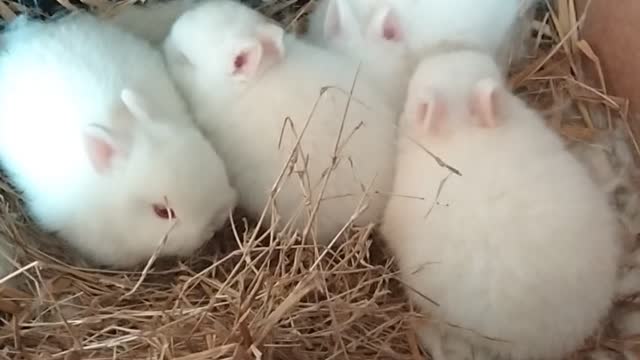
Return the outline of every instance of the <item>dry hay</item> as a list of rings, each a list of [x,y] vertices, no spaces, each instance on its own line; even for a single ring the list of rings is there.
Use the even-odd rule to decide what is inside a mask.
[[[351,230],[345,243],[328,249],[305,245],[298,236],[256,230],[256,223],[246,219],[236,210],[233,223],[195,257],[185,260],[162,260],[135,272],[100,271],[69,265],[76,257],[54,242],[32,241],[48,237],[28,223],[17,194],[5,183],[0,183],[2,232],[18,244],[20,256],[16,260],[17,289],[4,279],[0,281],[0,308],[3,324],[0,330],[0,358],[11,359],[182,359],[424,359],[411,328],[415,322],[426,321],[411,310],[402,293],[391,258],[384,250],[372,227]],[[578,19],[569,0],[561,0],[557,10],[538,15],[539,32],[532,59],[512,74],[512,85],[537,108],[546,111],[550,125],[580,147],[596,142],[618,126],[636,154],[639,149],[623,100],[609,96],[601,82],[587,82],[582,60],[596,64],[598,60],[576,33]],[[637,339],[620,339],[606,324],[574,358],[582,358],[593,349],[632,350]],[[304,1],[282,0],[263,3],[262,11],[286,24],[302,19],[301,15],[307,8]],[[0,4],[0,14],[6,19],[25,8],[5,0]],[[97,11],[103,10],[106,0],[85,1]],[[35,243],[45,244],[46,253],[36,248]],[[634,299],[620,299],[620,304],[627,305]],[[65,7],[72,7],[71,2],[60,1]]]

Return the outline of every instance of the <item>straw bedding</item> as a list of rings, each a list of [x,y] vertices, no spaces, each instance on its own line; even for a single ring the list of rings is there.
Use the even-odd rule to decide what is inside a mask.
[[[128,273],[87,269],[69,249],[31,225],[21,206],[19,197],[4,178],[0,184],[0,235],[16,246],[19,255],[13,260],[16,270],[10,279],[0,279],[0,359],[335,359],[425,359],[411,328],[415,323],[428,320],[414,312],[406,301],[395,275],[394,264],[373,226],[351,229],[344,234],[346,241],[331,248],[319,248],[305,244],[294,234],[284,233],[276,234],[268,230],[269,219],[264,219],[261,227],[237,210],[229,226],[196,255],[188,259],[161,259]],[[572,150],[586,162],[609,192],[629,230],[628,250],[635,249],[633,235],[638,232],[634,162],[628,159],[640,152],[633,125],[626,114],[624,101],[607,95],[601,82],[588,81],[583,67],[597,60],[576,32],[577,19],[570,0],[561,0],[554,11],[543,10],[538,14],[532,41],[531,59],[513,70],[511,80],[516,91],[545,113],[551,125],[567,138]],[[639,338],[618,336],[609,321],[573,358],[614,353],[640,354]],[[311,9],[307,1],[272,0],[252,2],[263,12],[296,30],[304,28],[304,12]],[[0,4],[0,15],[6,20],[25,10],[35,11],[34,1],[20,3],[4,0]],[[60,0],[61,8],[87,7],[99,14],[114,3],[105,0],[84,1],[86,5]],[[605,153],[615,135],[620,137],[628,152]],[[632,296],[620,299],[617,309],[626,311],[634,306]],[[43,1],[39,11],[45,15],[54,11]]]

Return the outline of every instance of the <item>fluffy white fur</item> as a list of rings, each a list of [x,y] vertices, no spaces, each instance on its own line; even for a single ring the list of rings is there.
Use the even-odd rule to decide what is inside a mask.
[[[266,20],[258,13],[240,4],[230,1],[217,0],[203,4],[189,11],[177,20],[165,44],[167,61],[177,83],[190,101],[198,122],[216,146],[227,165],[232,182],[240,193],[240,205],[255,216],[260,215],[268,202],[270,191],[295,145],[296,137],[285,121],[289,117],[297,134],[301,133],[324,86],[332,86],[323,95],[301,141],[302,156],[308,157],[307,175],[302,181],[313,190],[307,200],[314,205],[320,192],[322,174],[329,168],[353,80],[356,76],[357,64],[338,55],[302,42],[291,35],[285,35],[282,28]],[[369,206],[355,224],[364,224],[380,219],[392,180],[395,145],[395,115],[362,74],[358,77],[342,133],[338,166],[331,174],[317,217],[318,241],[325,243],[332,239],[350,218],[370,185],[372,193],[365,202]],[[304,216],[302,184],[294,172],[283,185],[276,201],[279,214],[287,221],[296,215]],[[299,158],[294,171],[301,170],[303,159]],[[301,216],[297,223],[300,230],[306,220]]]
[[[397,91],[395,87],[389,88],[404,95],[404,87],[416,62],[411,59],[420,59],[426,54],[442,46],[453,46],[474,48],[494,55],[505,72],[511,59],[516,59],[524,55],[523,39],[529,29],[525,23],[532,15],[533,6],[540,0],[332,0],[320,0],[310,18],[308,37],[315,42],[341,51],[363,60],[372,73],[379,73],[381,82],[400,86],[402,91]],[[381,11],[391,11],[394,19],[390,26],[395,26],[402,36],[395,41],[385,41],[379,36],[371,36],[371,28]],[[327,26],[339,22],[338,31],[332,31],[335,27]]]
[[[59,234],[96,264],[118,267],[130,266],[149,258],[172,225],[172,221],[156,216],[152,205],[168,201],[177,218],[162,253],[166,255],[188,255],[212,235],[225,221],[235,202],[235,191],[230,187],[223,163],[204,136],[197,130],[184,102],[171,81],[160,53],[142,40],[87,15],[77,15],[46,24],[21,18],[5,33],[6,49],[0,56],[0,161],[16,186],[23,191],[31,215],[45,229]],[[102,156],[106,147],[112,150],[111,156]]]
[[[408,47],[405,20],[408,16],[403,12],[408,8],[404,6],[394,6],[408,0],[331,0],[318,2],[315,11],[310,14],[309,29],[306,37],[314,44],[341,52],[361,62],[362,71],[383,91],[397,109],[401,109],[406,93],[406,86],[415,64]]]
[[[399,264],[403,281],[416,291],[408,289],[409,296],[425,312],[434,314],[436,320],[422,331],[423,340],[437,358],[466,359],[472,346],[488,357],[494,355],[512,359],[556,359],[576,349],[597,327],[607,312],[614,296],[621,243],[618,225],[605,195],[592,180],[588,172],[565,148],[561,139],[546,126],[542,118],[506,89],[497,66],[491,57],[479,53],[460,51],[432,57],[421,62],[411,81],[405,111],[402,117],[394,186],[381,229]],[[427,148],[462,173],[459,177],[440,166],[417,144]],[[429,297],[441,306],[434,306],[419,294]]]
[[[155,1],[143,6],[136,6],[128,5],[108,20],[108,21],[121,28],[145,39],[157,45],[161,44],[168,34],[175,20],[185,11],[196,4],[199,0],[173,0],[169,1]]]
[[[410,46],[413,50],[419,53],[424,52],[444,42],[465,45],[492,54],[498,62],[503,70],[507,69],[511,55],[512,47],[523,41],[522,23],[532,6],[539,0],[459,0],[455,1],[435,0],[418,1],[414,0],[405,1],[417,1],[413,7],[413,17],[409,20],[411,29]]]

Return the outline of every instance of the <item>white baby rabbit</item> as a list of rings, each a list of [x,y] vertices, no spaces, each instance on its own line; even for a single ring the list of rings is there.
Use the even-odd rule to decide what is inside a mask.
[[[79,14],[48,23],[20,18],[4,33],[5,49],[0,55],[0,162],[16,186],[24,192],[26,203],[34,220],[45,229],[57,233],[97,265],[127,267],[148,259],[160,244],[166,233],[171,229],[161,255],[188,255],[212,235],[225,221],[235,202],[235,191],[231,188],[221,159],[195,125],[184,102],[167,73],[161,53],[136,37],[86,14]]]
[[[357,63],[335,54],[302,42],[248,7],[232,1],[218,0],[201,4],[181,16],[174,25],[165,44],[167,62],[176,82],[190,101],[197,120],[218,149],[227,166],[232,183],[239,191],[239,205],[255,216],[259,216],[268,204],[271,189],[296,146],[296,134],[300,135],[317,101],[317,107],[300,142],[299,158],[292,175],[282,186],[276,201],[277,208],[285,223],[304,210],[303,188],[312,188],[306,199],[312,208],[321,194],[323,175],[331,165],[337,140],[341,135],[336,168],[330,175],[316,218],[318,241],[322,244],[332,240],[336,234],[350,219],[363,199],[368,206],[355,223],[362,224],[380,219],[384,208],[385,196],[391,185],[395,146],[396,115],[373,88],[364,75],[357,76]],[[341,126],[351,87],[356,77],[356,84],[341,134]],[[295,224],[300,231],[308,220],[301,216]],[[306,170],[301,170],[304,161]]]
[[[378,87],[383,90],[392,103],[397,109],[401,109],[405,98],[406,86],[415,63],[408,50],[406,27],[404,21],[408,16],[401,11],[407,10],[407,6],[395,6],[395,4],[414,0],[335,0],[318,2],[316,10],[311,13],[307,38],[314,44],[336,50],[348,55],[361,62],[362,72],[373,79]]]
[[[399,132],[399,145],[394,186],[380,229],[396,258],[410,297],[423,311],[434,315],[434,320],[421,330],[423,341],[437,359],[466,359],[471,345],[487,356],[495,355],[511,359],[558,359],[580,346],[597,328],[601,319],[606,315],[614,296],[621,243],[618,225],[605,195],[592,180],[587,171],[564,147],[562,140],[546,126],[541,117],[507,89],[498,67],[492,58],[480,52],[460,51],[434,56],[423,61],[412,78]],[[425,152],[424,147],[460,172],[460,176],[439,165]],[[438,342],[442,335],[450,352],[444,352]],[[439,304],[435,307],[425,296]]]
[[[528,20],[529,11],[538,0],[459,0],[455,1],[433,0],[416,1],[412,18],[409,20],[411,29],[410,47],[419,54],[443,44],[470,47],[494,55],[503,70],[507,70],[513,45],[519,46],[523,39],[523,31],[522,21]]]
[[[396,85],[392,79],[399,83],[412,74],[404,74],[408,66],[410,71],[416,65],[412,58],[419,60],[427,54],[443,46],[451,46],[472,48],[488,52],[496,57],[505,71],[510,60],[513,46],[520,47],[525,34],[522,22],[529,19],[530,11],[539,0],[458,0],[454,1],[442,0],[321,0],[310,17],[308,37],[316,43],[336,49],[360,58],[372,68],[372,72],[379,72],[387,77],[386,81]],[[378,36],[371,36],[370,28],[376,20],[381,9],[394,15],[392,22],[388,22],[382,37]]]
[[[185,11],[196,4],[199,0],[172,0],[168,1],[160,1],[148,2],[143,6],[138,6],[128,5],[107,20],[119,27],[145,39],[156,45],[160,45],[167,35],[176,19]]]

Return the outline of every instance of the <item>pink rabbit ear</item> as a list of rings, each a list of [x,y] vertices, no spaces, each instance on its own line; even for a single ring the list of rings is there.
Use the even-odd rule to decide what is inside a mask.
[[[284,29],[274,24],[266,23],[258,26],[256,33],[256,38],[250,40],[239,46],[233,54],[232,63],[232,76],[240,80],[246,80],[254,77],[260,69],[283,59],[285,53],[284,40]]]
[[[112,169],[115,157],[125,155],[127,151],[126,143],[122,141],[125,137],[121,136],[116,137],[111,130],[99,125],[94,124],[87,127],[83,135],[86,152],[92,166],[97,173],[103,175],[107,173]]]
[[[446,118],[447,112],[446,105],[441,97],[434,91],[428,91],[425,95],[421,97],[415,106],[413,122],[420,133],[435,135],[442,133],[446,124]]]
[[[274,61],[279,61],[284,57],[285,53],[284,39],[285,33],[284,29],[276,24],[268,23],[260,24],[257,30],[258,38],[261,44],[264,57]]]
[[[500,125],[500,121],[499,106],[501,98],[501,86],[499,82],[494,79],[483,79],[477,83],[472,92],[469,106],[471,115],[476,119],[478,126],[489,128],[494,128]]]
[[[253,41],[239,47],[234,53],[232,59],[232,75],[237,78],[244,80],[251,78],[256,74],[263,56],[263,49],[261,43],[258,41]]]
[[[135,131],[135,123],[141,124],[148,124],[151,120],[146,103],[141,95],[129,88],[126,88],[121,91],[119,100],[114,107],[109,120],[109,124],[92,124],[86,127],[83,134],[85,148],[88,157],[95,171],[100,174],[104,174],[108,172],[112,169],[114,160],[117,157],[123,158],[128,154],[133,137],[132,131]]]
[[[379,9],[375,12],[371,18],[371,21],[369,25],[369,33],[376,37],[387,41],[398,42],[404,40],[404,30],[400,19],[397,13],[394,9],[387,6]]]
[[[325,17],[323,30],[325,39],[330,40],[335,38],[348,32],[351,32],[358,27],[358,23],[347,0],[327,0],[327,8]]]

